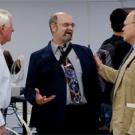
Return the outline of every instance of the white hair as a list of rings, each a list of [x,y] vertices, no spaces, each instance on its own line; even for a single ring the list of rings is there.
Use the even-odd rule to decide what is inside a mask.
[[[11,13],[6,10],[2,9],[0,9],[0,26],[9,24],[9,22],[12,17]]]

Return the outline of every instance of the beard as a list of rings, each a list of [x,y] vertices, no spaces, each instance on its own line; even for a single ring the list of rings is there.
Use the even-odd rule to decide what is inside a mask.
[[[64,37],[63,35],[65,42],[68,42],[72,40],[72,33],[70,32],[71,33],[65,32]]]

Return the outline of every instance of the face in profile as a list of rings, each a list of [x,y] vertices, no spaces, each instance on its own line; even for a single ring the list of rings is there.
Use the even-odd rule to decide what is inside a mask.
[[[12,32],[14,32],[14,29],[12,24],[12,20],[10,19],[8,23],[2,25],[1,32],[0,31],[1,37],[1,41],[2,39],[1,44],[5,44],[7,42],[11,41]]]
[[[135,15],[135,11],[132,12],[131,11],[124,22],[123,32],[123,36],[124,40],[131,44],[134,44],[135,42],[135,20],[134,19]]]
[[[7,26],[6,24],[4,28],[4,34],[3,32],[4,35],[3,36],[5,40],[5,42],[11,41],[12,32],[14,32],[13,26],[11,20],[10,22]]]

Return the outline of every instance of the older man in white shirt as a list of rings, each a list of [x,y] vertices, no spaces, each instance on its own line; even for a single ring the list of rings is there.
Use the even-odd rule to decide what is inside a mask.
[[[0,135],[2,135],[6,134],[5,126],[4,128],[5,123],[2,112],[3,109],[8,107],[8,106],[10,102],[11,95],[10,80],[10,73],[8,68],[4,57],[3,52],[2,46],[7,42],[11,40],[11,36],[14,31],[12,24],[12,15],[6,10],[0,9]]]

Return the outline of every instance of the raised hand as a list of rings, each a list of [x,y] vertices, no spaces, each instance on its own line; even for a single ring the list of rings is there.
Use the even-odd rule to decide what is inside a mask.
[[[100,68],[101,64],[103,64],[98,55],[96,54],[94,54],[94,57],[97,68]]]

